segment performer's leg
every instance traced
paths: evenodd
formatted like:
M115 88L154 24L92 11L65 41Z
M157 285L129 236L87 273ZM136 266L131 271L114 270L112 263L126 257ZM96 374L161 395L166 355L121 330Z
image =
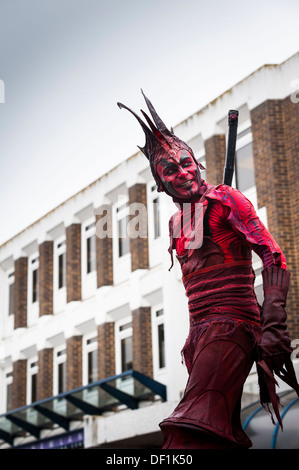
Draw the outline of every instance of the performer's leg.
M188 381L183 398L169 418L165 419L160 425L165 438L163 448L187 448L191 445L195 448L231 448L232 444L241 447L251 447L252 443L243 430L240 421L240 402L244 383L252 367L254 342L239 326L224 322L211 325L201 337L195 349L194 358ZM186 428L191 430L187 433Z

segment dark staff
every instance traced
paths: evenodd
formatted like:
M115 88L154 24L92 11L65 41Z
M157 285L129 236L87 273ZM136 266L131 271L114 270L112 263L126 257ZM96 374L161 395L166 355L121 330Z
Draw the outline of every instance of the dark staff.
M226 156L224 172L223 179L223 184L231 186L234 170L235 153L237 132L238 122L238 118L239 112L236 110L230 110L228 113L228 138Z

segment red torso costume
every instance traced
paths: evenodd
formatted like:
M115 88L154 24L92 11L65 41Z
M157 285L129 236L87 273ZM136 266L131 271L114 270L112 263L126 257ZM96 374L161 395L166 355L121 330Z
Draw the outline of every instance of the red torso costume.
M171 254L174 249L181 266L188 301L190 320L190 332L182 352L189 374L189 378L183 398L170 417L164 420L160 425L165 437L163 448L206 448L215 446L215 437L209 442L209 433L225 439L224 447L251 447L251 442L242 429L240 421L240 403L243 385L255 359L255 348L259 339L260 327L260 307L257 301L254 289L255 276L252 268L251 251L255 251L263 261L264 268L274 265L286 268L284 255L273 238L257 216L252 205L238 190L222 185L215 187L203 182L202 197L196 202L203 204L203 216L199 225L195 219L190 223L196 213L194 205L189 205L189 217L182 206L170 219L170 232L171 244L169 250ZM201 247L190 249L186 248L191 237L191 229L202 230Z
M210 237L213 241L219 245L223 254L223 263L227 264L233 262L251 259L251 255L248 256L248 247L256 252L261 258L265 268L277 263L281 268L286 268L286 260L280 248L266 228L259 219L251 203L242 193L235 189L224 185L213 186L203 182L204 191L202 195L196 203L203 203L204 223L202 229L205 235ZM183 210L179 210L170 218L170 234L171 242L170 251L175 248L178 256L192 256L192 254L185 249L185 242L188 237L185 227L180 222L183 215ZM205 265L217 264L215 263L210 263Z

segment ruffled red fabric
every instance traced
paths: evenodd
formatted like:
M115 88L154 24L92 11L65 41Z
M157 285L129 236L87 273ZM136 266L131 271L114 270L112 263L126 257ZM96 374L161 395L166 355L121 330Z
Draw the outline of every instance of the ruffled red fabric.
M178 211L170 218L169 225L170 244L169 249L172 259L172 263L171 268L173 264L173 257L172 252L175 248L178 255L183 256L186 252L185 248L186 244L185 242L189 237L187 231L188 227L184 226L182 222L185 219L189 220L185 210L195 211L195 203L202 203L205 211L209 200L216 202L209 214L209 223L212 234L212 239L220 245L224 254L224 262L236 261L236 257L243 255L237 251L242 249L242 241L260 256L263 262L264 267L275 265L279 266L284 269L287 267L284 255L278 244L258 217L251 202L239 191L233 188L223 185L213 186L203 182L198 199L194 200L190 206L183 203L178 204ZM189 224L191 230L193 225Z
M238 261L235 262L212 266L200 270L183 277L183 281L188 299L189 314L192 322L195 318L202 319L208 316L217 314L222 315L226 314L240 320L251 322L260 323L260 310L254 290L253 286L255 277L252 269L251 262Z

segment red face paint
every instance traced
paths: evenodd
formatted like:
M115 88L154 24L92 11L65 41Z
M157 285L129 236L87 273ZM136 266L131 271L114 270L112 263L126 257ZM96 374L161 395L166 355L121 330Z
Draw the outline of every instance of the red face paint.
M199 168L190 153L186 149L177 151L175 156L161 159L158 163L156 169L157 169L157 173L163 185L172 196L183 199L190 199L198 194L199 188L201 184L201 178Z

